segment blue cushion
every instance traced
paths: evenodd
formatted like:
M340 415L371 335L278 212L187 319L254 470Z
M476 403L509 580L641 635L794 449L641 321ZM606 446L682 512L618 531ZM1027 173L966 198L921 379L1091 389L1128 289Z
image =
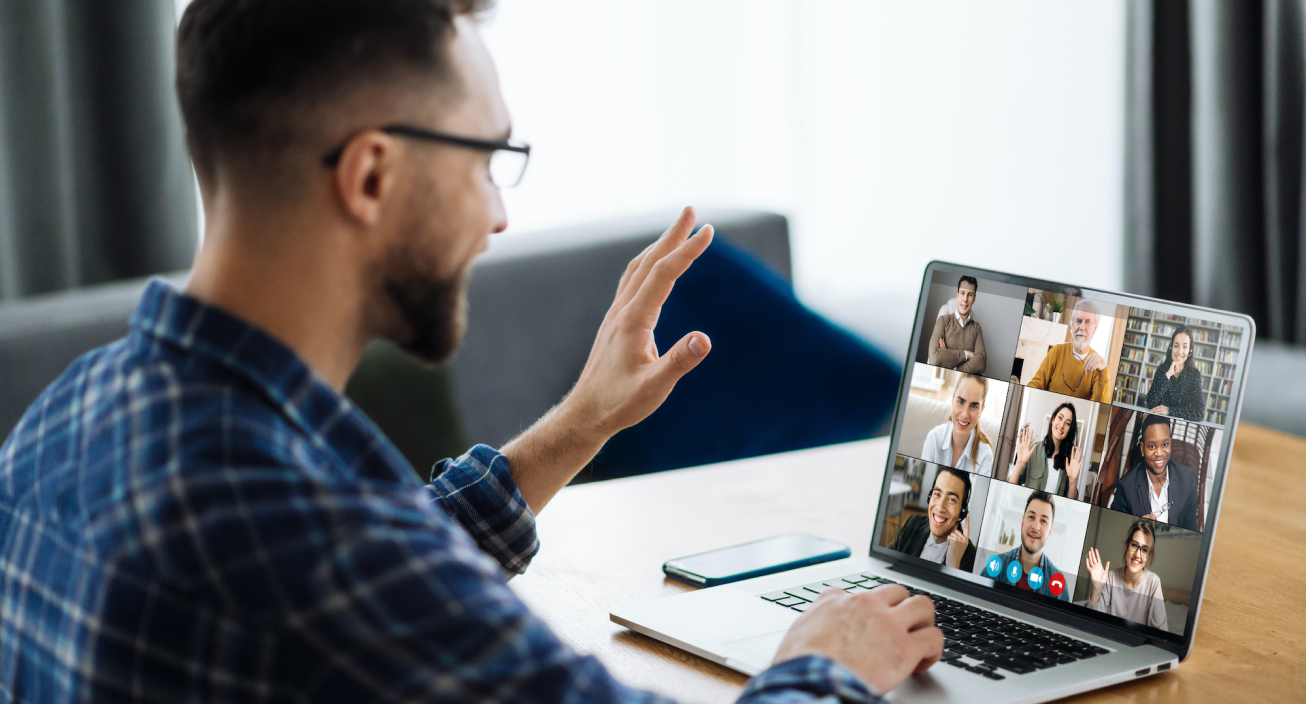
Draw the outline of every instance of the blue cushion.
M869 343L802 306L787 282L749 254L719 237L676 285L661 314L655 336L659 350L664 352L690 331L701 330L712 339L712 353L679 382L665 403L645 421L614 436L580 480L615 478L868 438L887 432L899 385L901 368Z

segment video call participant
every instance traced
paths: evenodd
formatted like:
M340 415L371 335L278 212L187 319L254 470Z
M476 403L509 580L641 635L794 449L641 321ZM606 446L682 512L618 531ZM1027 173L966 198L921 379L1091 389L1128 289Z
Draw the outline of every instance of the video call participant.
M1166 358L1156 367L1147 396L1146 401L1151 413L1176 417L1199 422L1204 420L1206 399L1201 372L1194 365L1189 363L1192 352L1192 333L1187 326L1179 326L1174 332Z
M1075 406L1069 402L1059 405L1049 420L1049 426L1041 443L1035 441L1033 429L1026 425L1017 435L1016 460L1007 480L1037 490L1043 490L1073 499L1078 499L1078 482L1084 453L1076 446L1077 427ZM1048 466L1048 459L1052 459L1052 468Z
M973 571L976 553L976 549L969 539L967 517L972 485L969 472L940 466L929 496L927 516L916 515L909 517L889 548L932 562L967 571Z
M928 357L929 364L974 374L982 374L986 367L986 355L983 335L979 322L972 319L971 310L977 294L977 278L962 275L958 283L955 314L938 317L934 325Z
M1112 570L1108 561L1104 566L1096 548L1089 548L1085 563L1091 579L1091 591L1087 603L1091 609L1163 630L1168 629L1161 580L1155 573L1147 569L1156 555L1155 535L1152 526L1145 521L1139 520L1132 524L1124 544L1123 565Z
M949 420L931 430L927 435L922 450L921 459L942 465L974 472L983 476L992 476L992 467L994 452L992 441L979 427L988 387L988 378L966 374L960 377L953 392Z
M1098 328L1100 316L1097 307L1091 301L1081 300L1074 306L1070 322L1072 341L1052 346L1027 386L1102 403L1108 403L1109 383L1106 360L1089 346Z
M1055 508L1053 496L1044 491L1033 491L1028 498L1020 529L1021 545L1005 553L998 555L1000 567L996 575L986 571L995 581L1015 586L1064 601L1070 601L1070 589L1065 589L1055 596L1050 590L1051 578L1060 571L1044 554L1044 548L1053 531L1055 516ZM1038 568L1041 574L1040 585L1035 589L1030 586L1029 577L1033 568ZM1014 560L1020 563L1019 579L1012 581L1009 567Z
M1172 433L1169 419L1158 415L1150 415L1143 423L1139 444L1142 460L1119 480L1110 507L1111 509L1178 526L1194 531L1199 530L1197 518L1198 495L1195 471L1189 467L1171 460Z

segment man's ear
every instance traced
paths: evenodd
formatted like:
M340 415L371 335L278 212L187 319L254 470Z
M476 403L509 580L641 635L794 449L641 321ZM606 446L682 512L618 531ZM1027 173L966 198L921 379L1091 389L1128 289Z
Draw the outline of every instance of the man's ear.
M365 226L374 225L380 220L384 201L391 195L397 180L396 171L398 164L398 141L393 137L378 130L368 130L354 136L343 148L340 159L334 170L334 185L337 198L346 216Z

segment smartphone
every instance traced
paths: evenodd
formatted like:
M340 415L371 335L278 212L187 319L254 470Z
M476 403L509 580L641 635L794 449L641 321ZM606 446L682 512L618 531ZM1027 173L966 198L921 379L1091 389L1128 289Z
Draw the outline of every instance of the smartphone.
M671 560L664 563L663 570L667 576L698 586L715 586L780 572L787 570L849 557L852 552L847 545L801 533L792 533Z

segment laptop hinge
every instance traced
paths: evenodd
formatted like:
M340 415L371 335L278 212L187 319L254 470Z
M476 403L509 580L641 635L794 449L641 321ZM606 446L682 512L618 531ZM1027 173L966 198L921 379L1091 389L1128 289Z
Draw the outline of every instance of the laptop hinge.
M1015 609L1099 636L1133 648L1150 643L1168 649L1173 649L1144 635L1132 633L1087 619L1075 617L1060 610L1046 607L1036 603L942 574L935 570L923 569L904 562L891 564L892 570L1010 608Z

